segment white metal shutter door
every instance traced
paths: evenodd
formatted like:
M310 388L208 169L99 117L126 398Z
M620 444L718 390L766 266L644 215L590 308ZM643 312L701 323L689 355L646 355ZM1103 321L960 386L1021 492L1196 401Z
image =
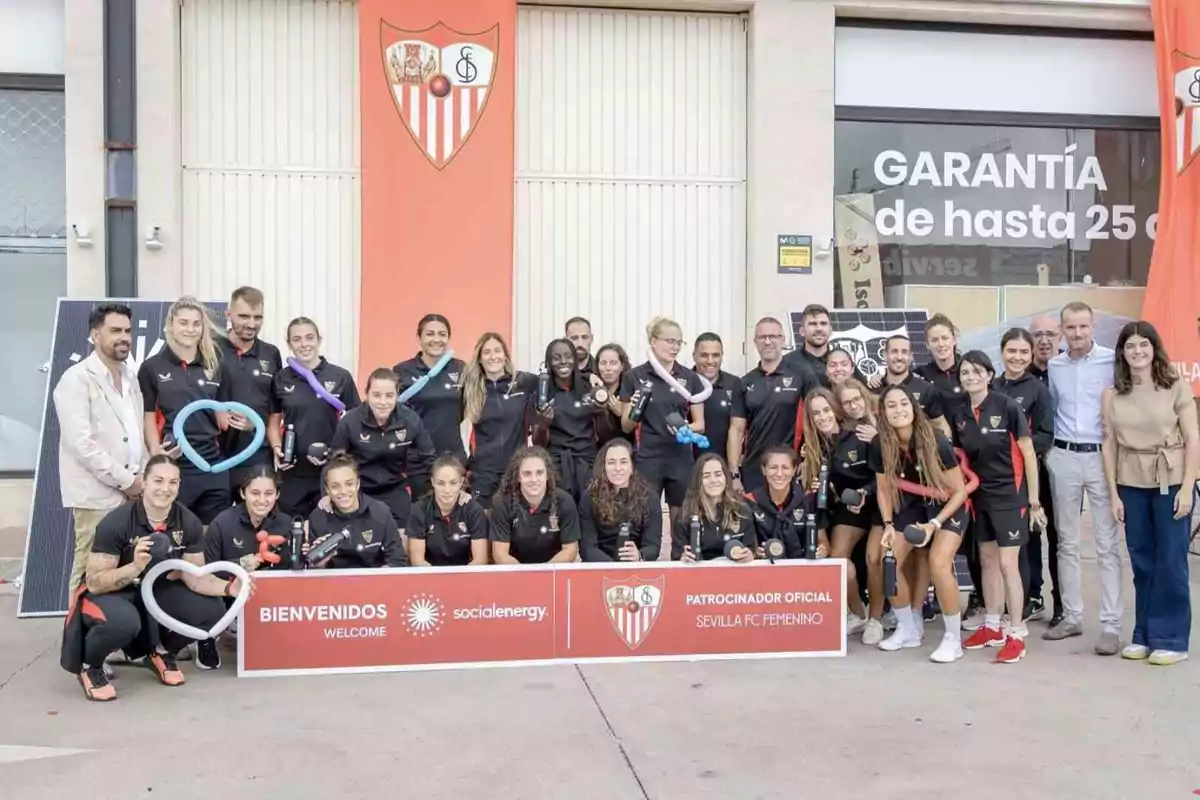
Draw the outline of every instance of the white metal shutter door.
M659 313L679 320L689 341L707 329L718 332L726 342L727 363L734 373L741 369L745 311L746 37L744 18L733 15L554 9L519 8L517 42L514 345L520 366L531 369L543 360L546 342L562 335L565 320L577 314L591 319L597 345L614 340L626 346L635 364L644 360L646 323Z
M267 298L265 338L284 348L285 325L293 316L310 316L321 327L326 358L354 371L357 353L360 262L358 19L356 4L334 0L185 0L182 10L183 150L183 289L204 299L225 299L236 286L247 284L262 288Z

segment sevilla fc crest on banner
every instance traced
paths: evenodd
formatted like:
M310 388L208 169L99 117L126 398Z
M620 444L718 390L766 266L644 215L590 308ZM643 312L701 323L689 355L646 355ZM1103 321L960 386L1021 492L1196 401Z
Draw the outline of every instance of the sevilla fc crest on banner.
M636 649L649 633L658 617L661 607L666 576L651 580L632 578L626 581L604 580L604 595L607 612L614 629L630 649Z
M395 107L417 146L437 169L444 169L467 142L485 110L495 71L499 26L480 33L467 34L456 31L440 23L422 31L403 30L381 21L381 42L384 71Z
M1192 56L1176 50L1172 55L1173 61L1176 118L1175 123L1176 134L1175 138L1177 174L1182 174L1200 154L1200 56Z

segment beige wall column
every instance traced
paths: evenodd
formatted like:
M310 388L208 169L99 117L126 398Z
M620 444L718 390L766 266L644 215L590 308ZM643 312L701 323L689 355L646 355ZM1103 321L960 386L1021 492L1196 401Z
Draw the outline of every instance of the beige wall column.
M829 245L832 233L834 150L834 60L835 6L831 0L758 0L751 13L749 141L747 322L751 327L758 318L770 314L783 320L786 313L812 302L833 305L833 260ZM777 237L782 234L812 235L815 248L811 275L779 274Z
M138 226L139 246L138 279L139 295L146 298L173 299L182 294L181 91L179 30L180 3L176 0L140 0L138 4L137 35L138 153ZM162 249L150 250L144 244L152 227L158 227Z
M65 22L65 143L68 235L67 242L68 294L74 297L103 297L106 293L105 253L105 185L106 163L104 144L103 0L72 0ZM92 241L89 247L79 247L76 230Z

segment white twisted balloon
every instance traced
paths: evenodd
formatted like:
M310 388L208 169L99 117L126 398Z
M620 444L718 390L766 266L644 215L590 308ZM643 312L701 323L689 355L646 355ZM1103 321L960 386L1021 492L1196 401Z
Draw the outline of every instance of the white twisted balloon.
M648 361L655 373L669 385L671 389L686 399L692 404L703 403L712 394L713 386L704 376L697 374L704 388L700 393L693 395L672 375L666 369L657 359L654 354L652 348L648 348L647 353Z
M201 567L181 559L168 559L157 564L146 573L142 580L141 595L145 608L155 620L170 630L196 640L216 639L235 619L250 596L250 578L246 571L238 564L231 562L214 562ZM240 590L232 605L221 619L207 632L174 618L161 609L152 591L153 584L161 576L174 570L180 570L199 576L221 572L233 574L240 580Z

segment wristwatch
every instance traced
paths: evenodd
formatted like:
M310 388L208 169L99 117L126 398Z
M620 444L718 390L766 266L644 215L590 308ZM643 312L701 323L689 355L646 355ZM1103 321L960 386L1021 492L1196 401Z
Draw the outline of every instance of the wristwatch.
M935 516L930 521L936 531L942 528L943 524L939 516Z

